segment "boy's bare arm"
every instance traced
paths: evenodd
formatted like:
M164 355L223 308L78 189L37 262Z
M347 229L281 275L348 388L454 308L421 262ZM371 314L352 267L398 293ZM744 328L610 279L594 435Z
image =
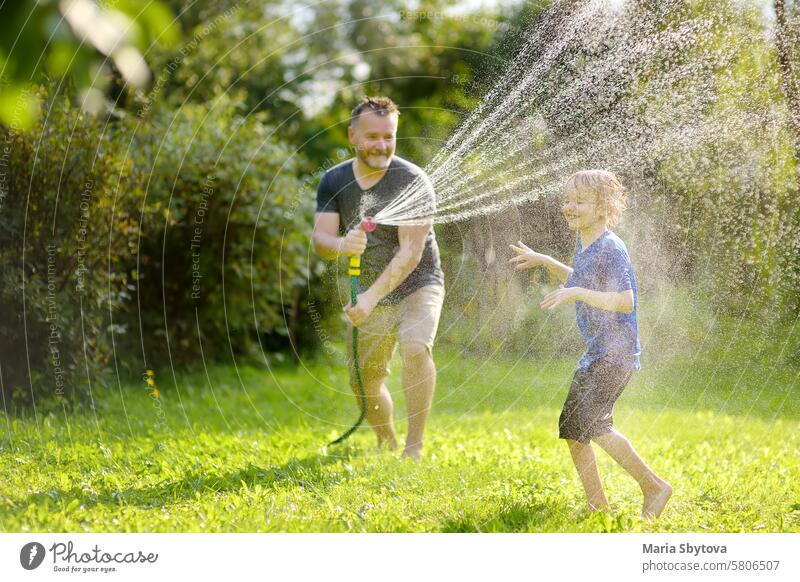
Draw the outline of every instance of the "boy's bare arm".
M509 245L513 251L517 252L517 256L510 259L509 262L516 263L515 269L520 270L540 266L545 267L549 273L563 283L566 283L573 270L550 256L535 252L520 241L515 245Z
M634 301L633 290L629 290L618 292L603 292L581 288L582 292L580 300L594 307L605 310L610 311L626 313L632 313L634 306Z
M566 283L573 270L572 268L558 261L552 257L547 256L547 261L544 265L552 275L554 275L557 279L563 283Z
M545 296L539 307L551 310L562 305L573 303L578 300L594 307L608 311L626 313L632 313L634 306L633 290L617 292L605 292L576 287L565 288L561 287Z

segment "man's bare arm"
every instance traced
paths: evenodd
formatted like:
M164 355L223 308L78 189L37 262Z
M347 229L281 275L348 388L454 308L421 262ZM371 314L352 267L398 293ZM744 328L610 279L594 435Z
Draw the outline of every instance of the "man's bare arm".
M407 278L418 265L423 253L427 236L432 227L432 221L428 221L423 224L415 225L404 225L398 227L399 248L393 258L378 278L366 292L370 294L376 303L388 295Z
M315 214L314 228L312 234L312 240L316 254L325 260L334 260L341 256L358 255L363 254L367 241L366 234L359 228L349 231L345 237L338 236L340 220L339 214L335 212L319 212Z

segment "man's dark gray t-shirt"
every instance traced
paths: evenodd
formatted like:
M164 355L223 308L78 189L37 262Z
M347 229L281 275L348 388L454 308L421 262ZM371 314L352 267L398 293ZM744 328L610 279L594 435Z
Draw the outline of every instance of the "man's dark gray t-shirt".
M368 190L362 190L356 181L353 169L353 159L340 163L326 172L320 182L317 193L317 212L337 212L340 217L340 235L357 226L364 216L374 216L391 202L418 178L427 186L426 191L430 197L429 208L435 208L434 192L423 170L417 166L397 156L393 156L386 173L380 181ZM367 234L367 248L362 257L360 283L362 290L372 285L390 262L399 248L398 226L378 224L376 231ZM441 266L438 246L432 228L427 236L423 253L418 265L406 279L378 304L385 305L395 304L415 291L429 285L444 285L444 277Z

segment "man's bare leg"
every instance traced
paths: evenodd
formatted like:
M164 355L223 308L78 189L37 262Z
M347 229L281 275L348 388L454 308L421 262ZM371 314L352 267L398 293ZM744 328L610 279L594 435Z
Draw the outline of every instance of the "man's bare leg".
M585 444L571 439L566 439L575 466L585 491L589 508L594 511L609 511L610 508L604 492L598 471L594 451L590 443Z
M393 418L393 402L390 394L382 379L371 379L364 377L364 383L365 393L367 397L366 419L376 434L379 447L384 446L391 450L397 449L397 441ZM354 381L352 386L357 402L360 408L360 398L358 388Z
M609 432L593 439L620 465L635 479L640 486L644 496L644 500L642 512L642 517L647 519L659 517L672 494L672 487L652 471L638 454L628 439L613 428Z
M403 362L402 382L405 395L408 418L408 433L404 450L403 457L408 457L418 461L422 455L424 429L430 410L435 389L436 377L436 368L430 351L425 345L413 343L401 345L401 354Z

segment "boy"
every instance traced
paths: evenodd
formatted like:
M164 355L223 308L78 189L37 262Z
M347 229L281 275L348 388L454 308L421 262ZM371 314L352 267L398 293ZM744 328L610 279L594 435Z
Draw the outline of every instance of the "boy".
M570 229L579 233L573 269L549 256L537 253L521 242L510 247L518 254L510 260L517 270L543 266L564 284L545 296L539 307L550 310L575 302L577 320L586 348L575 372L559 422L559 437L565 439L586 494L590 511L606 511L610 510L599 476L591 440L597 443L639 483L644 496L642 517L647 519L659 517L673 492L671 486L652 471L639 456L628 439L612 426L612 408L634 371L639 369L640 348L636 321L637 291L633 270L625 244L609 229L617 225L626 205L625 192L615 174L602 170L579 171L568 179L562 211Z

